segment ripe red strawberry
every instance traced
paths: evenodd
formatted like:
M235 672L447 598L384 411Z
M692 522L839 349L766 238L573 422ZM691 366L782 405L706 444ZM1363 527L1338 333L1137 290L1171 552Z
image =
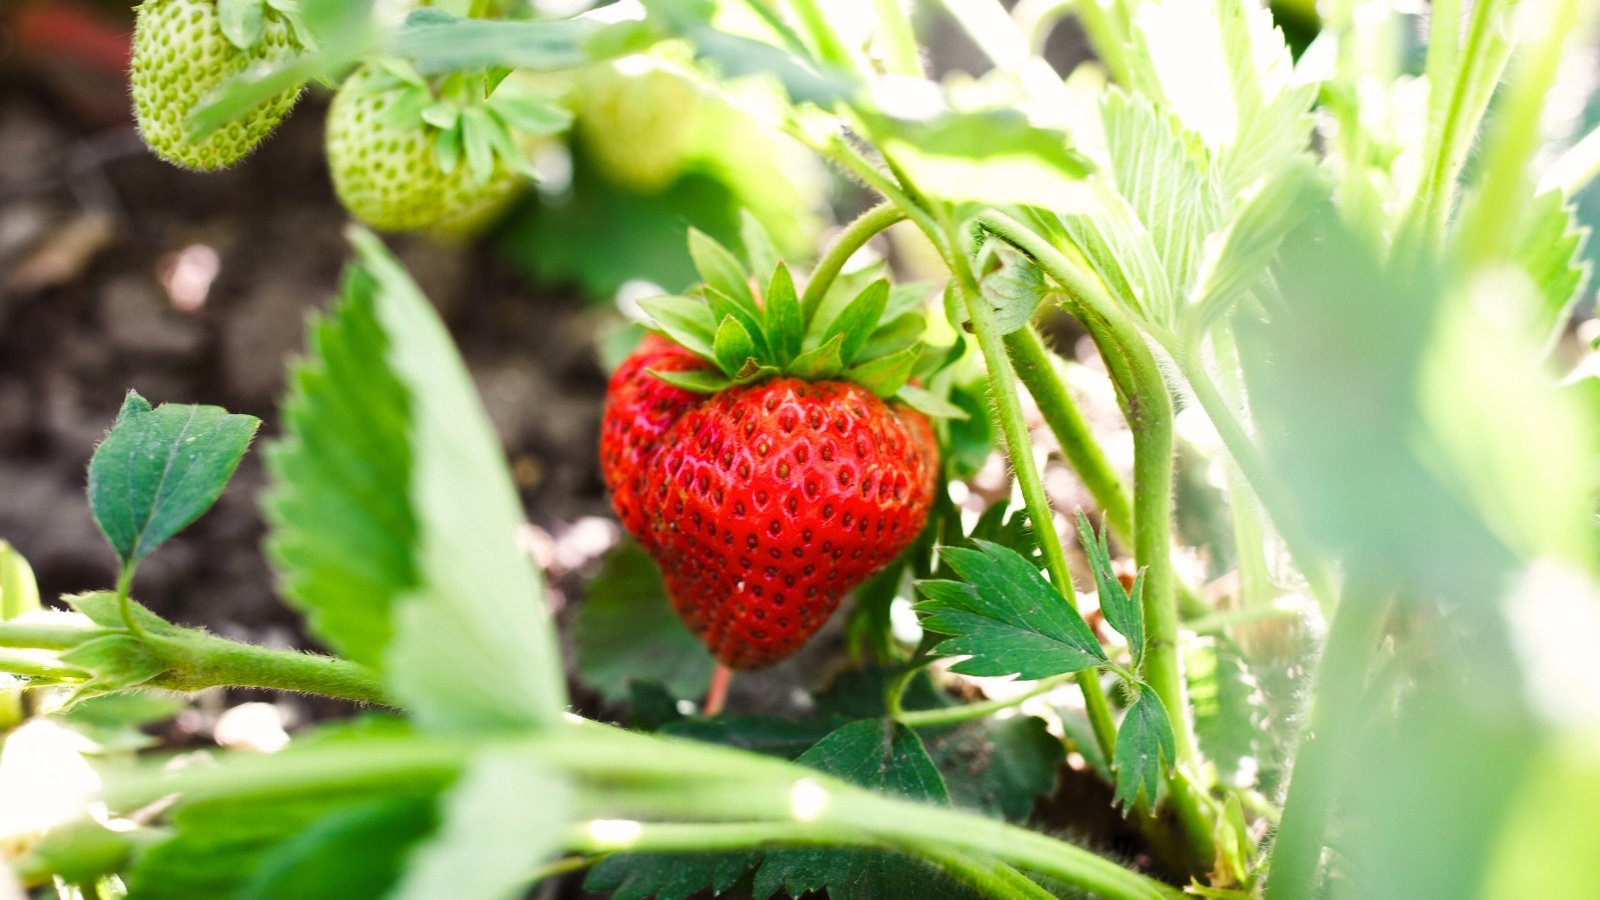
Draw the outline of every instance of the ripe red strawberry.
M852 382L778 378L753 385L730 388L689 409L664 433L662 446L647 468L645 504L653 533L653 551L666 572L674 607L723 664L739 670L769 665L795 652L830 617L843 595L896 556L919 534L931 504L937 473L937 454L928 422L920 412L889 404Z
M650 530L637 494L643 490L646 465L657 449L665 432L688 409L704 401L705 396L666 383L647 371L696 371L710 368L710 364L680 346L660 336L650 335L618 368L609 382L600 447L603 480L611 491L615 509L625 529L647 547L651 547Z

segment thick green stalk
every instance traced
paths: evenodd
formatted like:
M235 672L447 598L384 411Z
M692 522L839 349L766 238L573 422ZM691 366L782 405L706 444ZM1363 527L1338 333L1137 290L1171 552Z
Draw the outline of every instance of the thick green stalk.
M793 11L802 31L812 44L821 61L845 72L854 72L856 68L855 58L841 40L817 0L789 0L789 6Z
M1055 526L1054 513L1039 472L1033 461L1033 443L1016 389L1015 377L991 308L984 299L966 258L957 250L950 260L988 370L990 392L1015 476L1021 490L1030 521L1055 587L1070 604L1077 605L1068 561ZM1076 678L1083 691L1090 722L1102 750L1108 759L1114 754L1116 727L1096 669L1079 672ZM948 236L951 248L959 248L960 242L953 233Z
M184 630L175 636L151 635L144 639L166 670L147 685L183 692L193 692L216 686L250 687L326 696L374 704L388 704L381 683L369 669L341 658L273 648L229 640L193 630Z
M883 38L884 61L887 71L892 74L920 78L924 75L917 40L910 21L899 0L873 0L880 24L880 32Z
M1029 255L1068 293L1073 313L1094 337L1104 356L1120 358L1133 382L1123 385L1125 409L1135 441L1134 518L1135 555L1145 572L1144 609L1146 648L1144 659L1144 677L1171 714L1177 754L1174 766L1194 775L1202 771L1188 711L1189 707L1179 652L1179 619L1171 564L1172 406L1167 386L1152 352L1127 315L1093 280L1074 266L1049 242L1010 217L995 211L980 215L979 224ZM1188 777L1170 777L1171 798L1197 861L1208 866L1215 852L1203 799L1192 789Z
M891 226L905 219L906 213L892 202L885 201L863 213L845 226L815 265L801 296L801 306L809 320L821 304L827 292L850 258L874 237Z
M639 735L585 720L535 736L491 741L418 736L310 746L274 756L239 758L222 767L166 773L153 770L113 782L107 800L116 809L137 807L177 792L189 800L228 797L296 796L310 791L363 788L380 791L390 784L447 784L474 756L488 749L526 752L530 759L570 775L578 784L577 804L587 818L607 818L644 812L667 819L760 823L734 841L723 835L723 848L752 847L776 837L797 842L895 847L937 859L955 853L977 859L991 858L1067 882L1108 900L1176 900L1180 892L1076 846L973 813L881 795L784 761L691 741ZM701 832L691 846L708 850L718 839L714 832ZM578 839L593 849L592 836ZM605 850L624 849L613 841Z
M1310 718L1296 758L1279 829L1269 856L1266 896L1270 900L1294 900L1315 895L1326 831L1343 761L1355 735L1366 677L1388 606L1378 590L1349 590L1333 617L1317 675Z
M1005 342L1019 377L1030 393L1068 460L1094 498L1115 537L1121 542L1130 543L1133 530L1131 504L1117 474L1106 459L1076 404L1055 372L1052 356L1034 327L1029 325L1005 336Z

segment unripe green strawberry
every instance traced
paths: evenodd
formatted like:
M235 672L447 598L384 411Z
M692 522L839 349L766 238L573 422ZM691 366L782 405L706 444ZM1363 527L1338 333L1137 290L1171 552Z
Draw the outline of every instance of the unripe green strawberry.
M682 173L688 160L702 98L689 78L651 57L629 57L617 63L592 66L580 80L577 125L586 150L606 179L640 194L655 193L667 187Z
M413 116L395 115L393 109L407 91L426 89L405 83L380 67L367 65L353 73L339 89L330 108L326 128L326 152L333 184L340 201L353 216L376 229L394 231L437 229L460 234L509 203L524 181L524 175L514 169L503 155L494 155L489 176L480 181L466 159L458 156L450 165L440 157L440 130Z
M197 141L189 138L189 116L224 80L257 63L282 61L299 50L289 24L269 7L265 12L260 36L248 50L238 48L224 35L215 0L146 0L138 7L132 63L131 82L137 124L145 143L160 157L181 167L211 171L229 166L248 155L293 108L301 89L297 86L275 95L244 115Z

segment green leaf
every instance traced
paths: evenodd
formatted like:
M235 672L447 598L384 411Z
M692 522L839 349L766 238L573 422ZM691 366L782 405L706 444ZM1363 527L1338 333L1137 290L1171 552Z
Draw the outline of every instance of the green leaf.
M826 888L832 896L888 898L946 896L950 885L941 885L933 870L905 857L869 850L806 849L769 851L756 874L753 894L759 898L769 897L781 889L794 897ZM938 804L948 803L946 784L915 733L904 726L877 718L850 723L828 735L799 757L795 762L874 790Z
M1262 689L1252 675L1241 651L1232 641L1224 638L1201 638L1186 643L1184 648L1185 670L1194 717L1196 735L1206 758L1216 766L1219 780L1232 787L1246 788L1255 786L1258 771L1272 764L1274 753L1266 744L1270 731L1263 706L1258 700Z
M396 883L414 846L429 835L439 823L435 800L427 795L392 798L379 798L338 807L310 823L309 827L263 853L257 868L235 895L240 900L269 900L284 897L329 900L380 893Z
M1560 191L1551 190L1534 197L1522 209L1512 261L1525 272L1537 287L1542 304L1532 314L1536 321L1535 330L1553 340L1564 326L1581 297L1591 271L1583 253L1591 230L1578 222L1576 208L1566 203Z
M15 618L22 614L39 610L41 606L36 579L28 561L9 543L0 539L0 621Z
M518 896L538 867L557 852L573 803L572 791L566 780L548 770L539 755L526 749L490 749L477 756L441 803L442 820L438 833L410 856L405 873L390 896L398 900L433 900L444 897L475 898L501 898Z
M169 404L153 409L138 393L130 392L108 437L97 447L89 467L88 495L97 525L125 565L136 563L195 520L216 502L246 451L261 421L251 416L230 414L219 407Z
M918 344L927 328L925 316L919 312L909 312L888 319L875 330L860 353L861 358L868 359L890 355Z
M1151 234L1127 201L1103 179L1092 179L1087 184L1087 197L1077 210L1064 213L1046 225L1066 234L1072 245L1081 248L1087 261L1117 300L1140 315L1147 324L1169 326L1178 307L1171 291L1171 281L1164 270Z
M984 110L952 112L930 121L901 120L878 117L884 132L882 145L918 186L944 199L998 205L1028 204L1057 209L1075 208L1080 202L1084 177L1092 170L1089 160L1071 148L1071 139L1066 133L1032 125L1022 113L1009 107Z
M925 580L917 583L925 599L916 606L926 629L949 636L934 647L941 654L970 656L950 668L957 673L985 676L1015 675L1032 680L1078 671L1104 663L1107 659L1095 636L1070 603L1042 576L1037 568L1013 549L985 541L974 541L975 548L945 547L940 556L963 581Z
M1128 640L1134 668L1138 669L1142 661L1145 647L1142 599L1143 572L1137 578L1131 595L1114 573L1108 545L1107 529L1103 526L1098 537L1087 519L1080 510L1075 516L1081 544L1088 559L1095 579L1101 610L1108 624Z
M690 351L707 359L715 358L712 347L717 324L708 305L697 298L678 296L663 296L641 300L639 305L644 312L649 315L659 329L676 342Z
M589 61L584 42L601 28L600 23L582 18L542 21L493 20L458 18L434 9L415 10L388 43L387 53L409 60L424 74L503 67L539 72L552 72L574 69Z
M620 703L630 698L629 684L637 680L660 682L674 699L699 699L708 688L713 662L703 645L683 624L672 608L654 560L637 543L629 542L612 549L604 559L600 570L588 584L585 601L578 609L573 631L578 678L612 702Z
M842 334L836 334L820 346L804 352L795 357L788 367L788 371L799 379L817 380L835 377L844 370L844 363L840 352L846 337Z
M855 361L882 319L889 295L889 281L881 279L870 284L847 305L830 324L820 330L819 334L826 340L841 335L843 339L840 348L840 358L847 365Z
M1027 822L1039 797L1051 795L1057 784L1057 766L1064 761L1065 749L1061 740L1050 732L1047 722L1037 716L1014 716L1002 719L993 717L944 729L927 729L921 734L931 758L945 776L952 803L1018 823Z
M716 333L713 346L714 358L720 368L730 377L737 377L745 367L746 363L754 359L756 351L755 345L748 330L730 313L724 317Z
M787 364L800 352L804 336L805 325L801 308L791 275L786 265L780 261L776 264L765 298L765 306L768 336L776 362L780 366Z
M1027 325L1050 289L1039 267L1025 256L1008 261L997 271L983 278L981 288L984 298L995 310L994 322L1001 335L1009 334Z
M232 45L240 50L248 50L256 45L261 39L264 29L265 0L218 0L217 7L219 26L224 36Z
M743 251L743 260L748 271L757 274L773 270L776 279L776 269L783 265L781 256L769 232L759 219L747 209L740 209L740 241ZM768 315L771 319L773 304L770 295L767 300ZM790 285L792 291L792 279Z
M708 890L715 897L734 887L750 868L752 854L737 851L717 853L656 853L612 854L605 857L589 872L584 882L584 890L605 893L614 900L687 900Z
M704 285L701 289L714 320L720 325L726 317L731 316L741 324L750 338L754 354L764 359L770 359L772 354L767 342L763 314L753 301L736 300L716 288Z
M894 354L870 360L847 370L844 377L861 385L879 397L888 398L893 396L906 385L921 354L921 347L913 347Z
M286 434L269 461L274 484L268 502L272 551L293 600L313 612L313 625L350 658L379 667L391 692L428 728L454 730L521 728L558 723L565 704L564 679L543 602L543 583L535 566L515 545L523 515L502 452L465 369L434 309L373 235L353 231L358 257L342 299L315 334L313 351L285 408Z
M1143 98L1113 88L1104 99L1102 113L1113 182L1151 238L1155 256L1167 281L1163 294L1174 307L1155 311L1160 322L1172 322L1177 315L1177 300L1187 297L1200 266L1204 239L1222 226L1222 205L1195 141L1173 118Z
M688 234L689 252L696 268L705 284L726 296L759 320L760 313L748 281L749 276L736 256L724 246L698 229L690 227Z
M1126 811L1136 803L1141 793L1153 804L1156 797L1163 765L1169 765L1176 757L1175 741L1167 711L1156 693L1146 686L1141 686L1139 698L1128 710L1119 728L1114 753L1116 776L1115 801Z
M554 99L515 91L508 86L502 86L489 98L488 107L506 125L527 135L544 136L559 134L566 131L571 125L573 118L572 112Z
M662 731L666 734L738 748L765 755L794 760L842 724L840 717L832 715L798 719L786 719L767 716L725 715L709 718L685 718L670 724Z
M719 392L734 384L735 380L719 373L705 370L673 371L663 371L648 369L649 374L671 385L697 393L711 394Z
M1209 238L1191 296L1201 307L1201 328L1206 328L1228 314L1264 277L1282 242L1328 194L1314 165L1302 159L1284 167L1245 198L1225 229Z
M971 418L967 411L921 387L906 383L896 392L895 397L909 406L931 417L964 420Z

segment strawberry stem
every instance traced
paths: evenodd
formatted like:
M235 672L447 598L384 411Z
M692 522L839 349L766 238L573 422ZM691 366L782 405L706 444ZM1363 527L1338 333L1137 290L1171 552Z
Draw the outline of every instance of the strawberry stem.
M720 714L724 709L731 680L734 671L725 665L718 663L714 671L702 708L705 717L709 718Z
M804 321L808 325L835 280L851 257L875 236L905 218L906 214L892 202L885 201L862 214L845 226L817 263L807 283L801 299Z

